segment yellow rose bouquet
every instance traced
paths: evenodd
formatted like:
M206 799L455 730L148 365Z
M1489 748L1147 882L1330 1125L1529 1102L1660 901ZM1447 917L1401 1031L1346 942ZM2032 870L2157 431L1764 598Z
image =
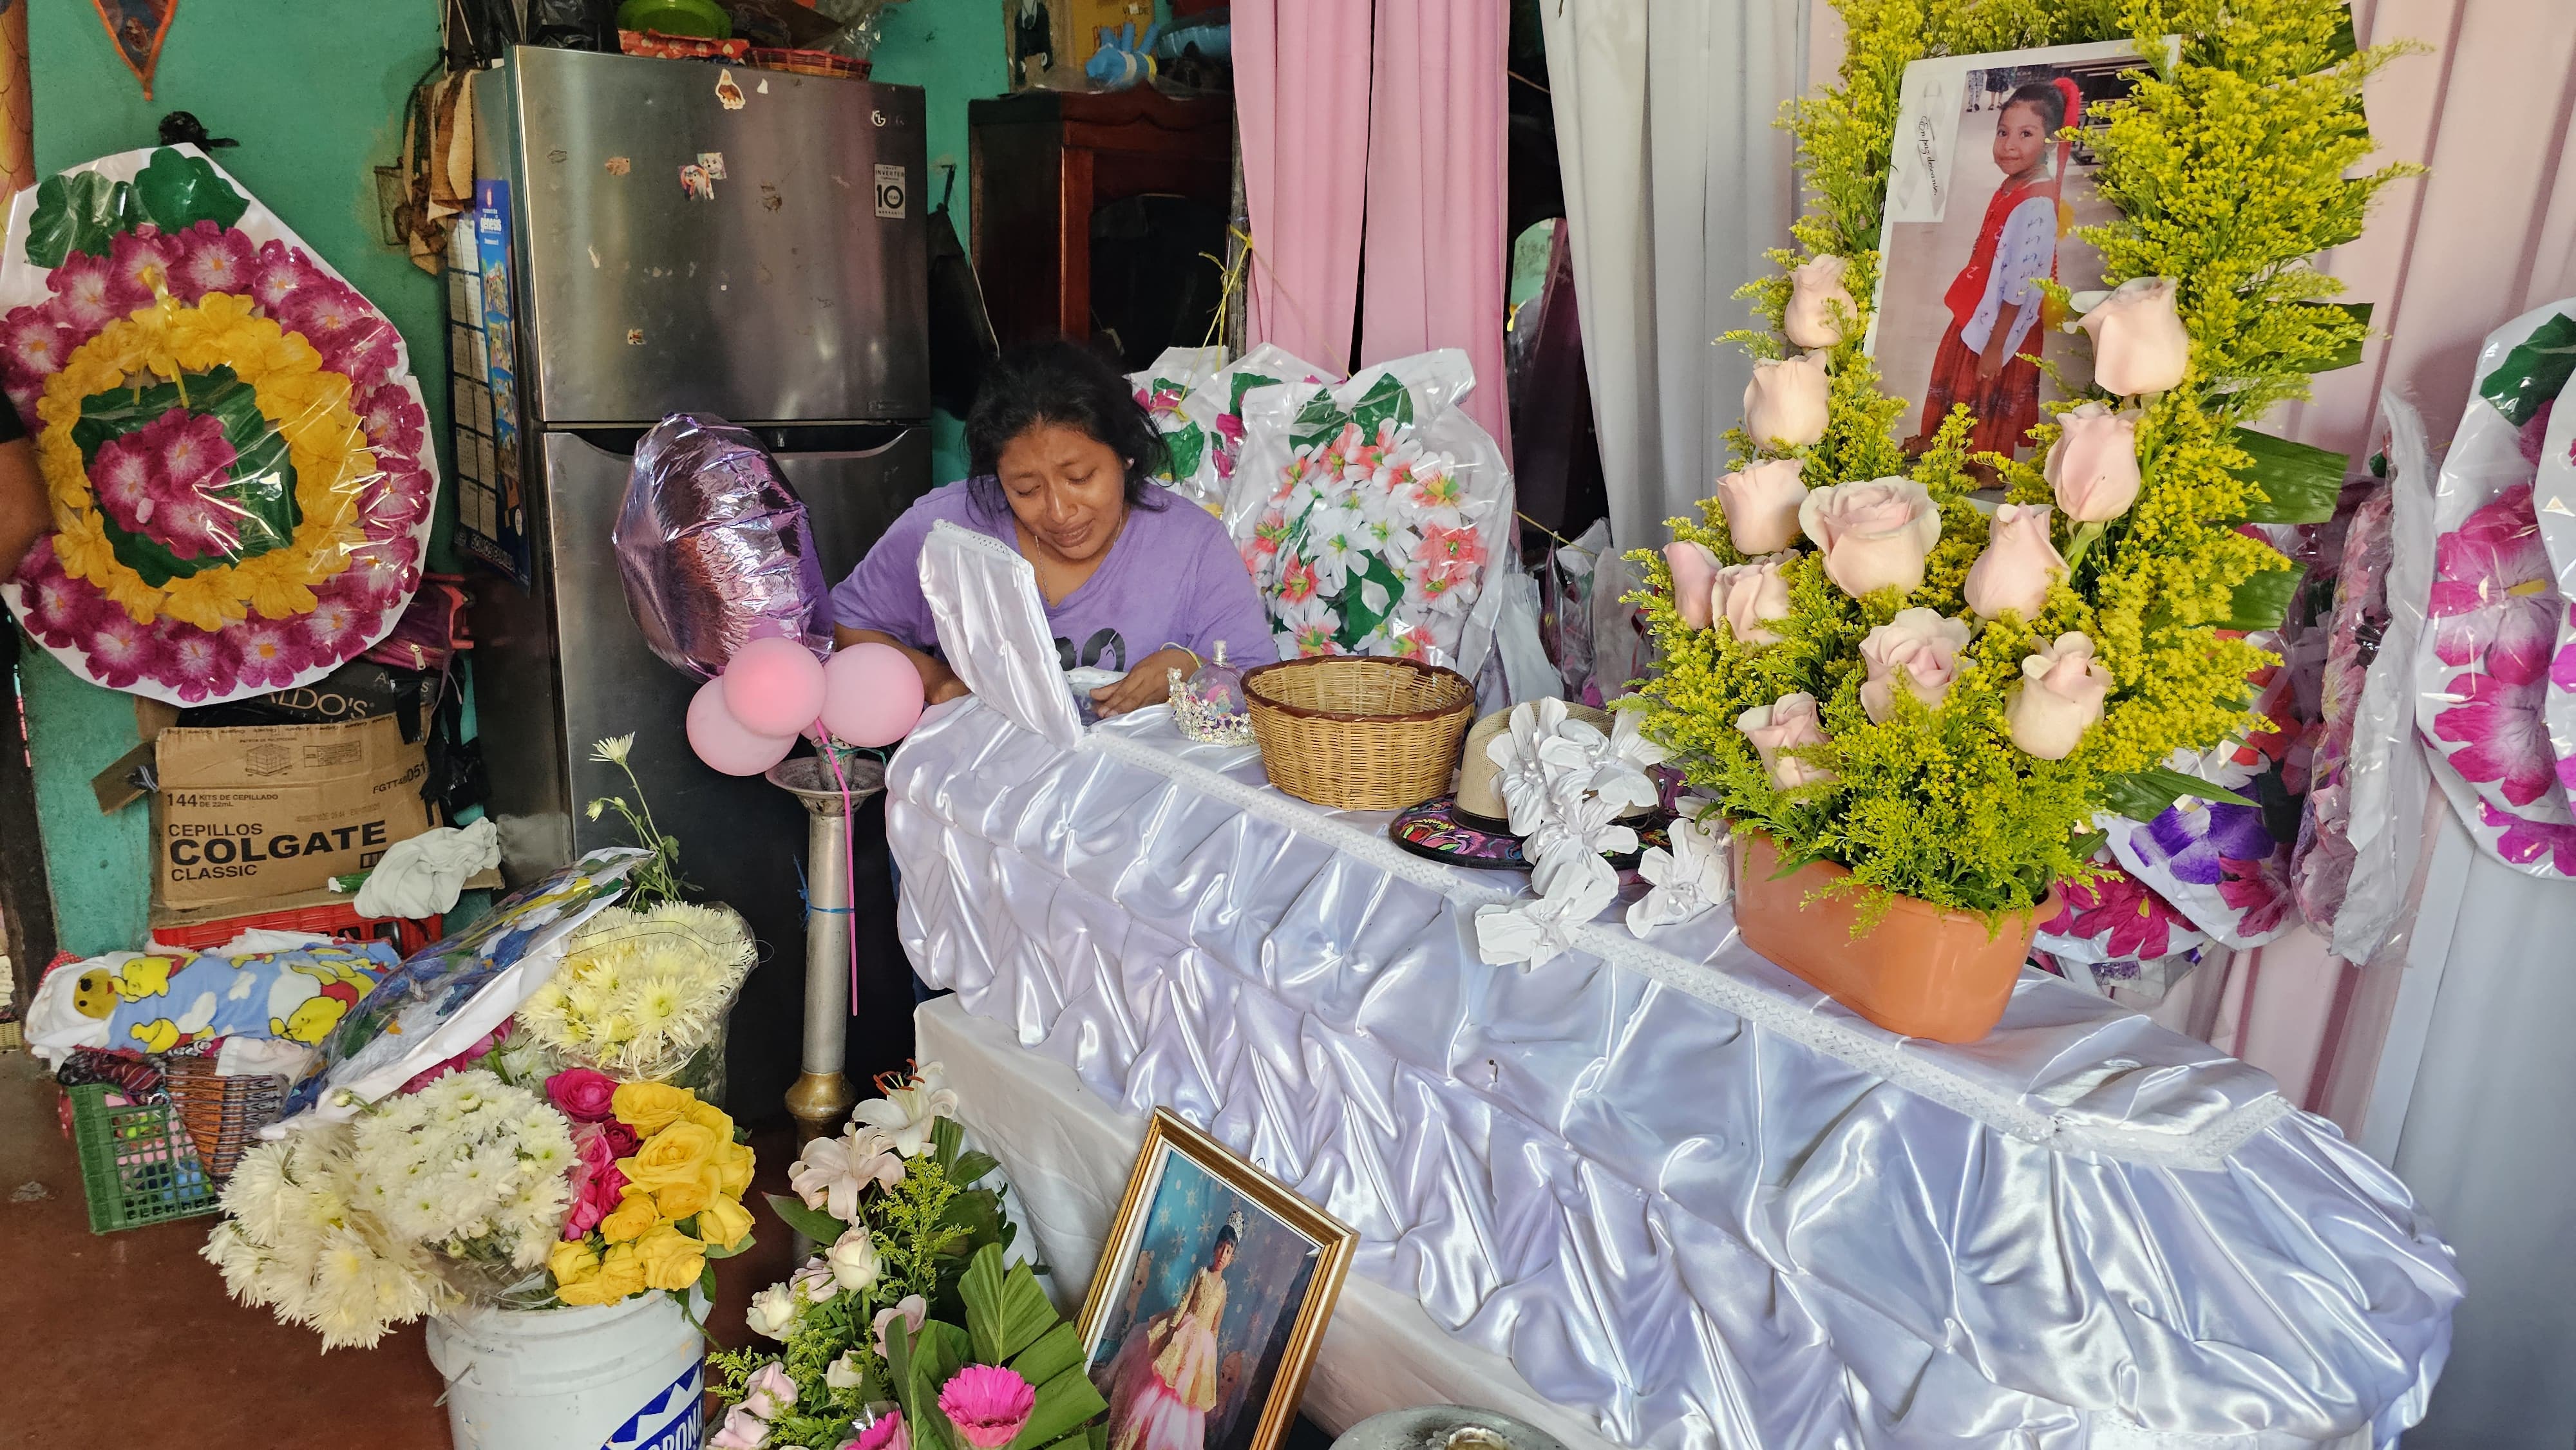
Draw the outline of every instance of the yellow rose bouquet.
M570 1206L547 1260L556 1300L574 1306L611 1303L648 1290L713 1293L712 1261L750 1247L752 1217L741 1201L753 1178L753 1152L738 1141L732 1118L688 1089L657 1082L617 1082L589 1068L570 1068L546 1079L547 1097L572 1126L573 1163L569 1185Z

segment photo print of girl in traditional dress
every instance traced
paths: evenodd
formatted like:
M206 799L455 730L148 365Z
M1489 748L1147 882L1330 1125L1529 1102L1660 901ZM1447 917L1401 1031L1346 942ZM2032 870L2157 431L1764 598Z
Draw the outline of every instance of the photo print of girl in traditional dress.
M2043 399L2061 396L2040 366L2044 358L2073 387L2089 379L2089 355L2081 342L2063 333L2064 309L2048 300L2038 284L2053 280L2076 292L2100 288L2101 258L2074 231L2112 218L2092 182L2097 162L2083 134L2104 124L2100 104L2125 94L2141 61L2126 44L2114 43L1915 61L1902 82L1895 153L1881 242L1881 273L1868 344L1890 394L1911 400L1897 431L1909 454L1921 451L1956 404L1976 415L1969 450L2026 458Z
M1104 1254L1091 1306L1086 1307L1090 1376L1109 1404L1109 1450L1266 1450L1284 1428L1322 1329L1320 1320L1300 1324L1309 1301L1337 1286L1348 1250L1291 1222L1167 1142L1162 1152L1149 1140L1143 1172L1151 1175ZM1271 1400L1284 1389L1285 1413L1270 1416Z

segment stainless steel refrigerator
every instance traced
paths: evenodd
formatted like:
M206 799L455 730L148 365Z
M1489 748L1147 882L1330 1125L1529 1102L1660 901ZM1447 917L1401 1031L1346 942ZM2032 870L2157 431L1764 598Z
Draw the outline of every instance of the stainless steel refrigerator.
M765 949L735 1015L729 1068L738 1108L766 1115L793 1076L801 998L803 809L766 781L719 776L689 754L682 723L694 682L649 653L626 603L609 541L640 433L677 410L719 416L757 431L807 504L827 577L837 581L929 481L923 94L911 88L684 61L518 47L474 83L478 207L459 224L448 271L462 545L487 565L472 582L476 713L508 878L522 882L621 836L614 813L593 822L582 807L626 787L613 768L590 759L594 740L634 732L633 763L692 883L745 913ZM852 1035L852 1068L876 1070L908 1040L909 980L893 942L881 845L861 849L860 938L875 962Z

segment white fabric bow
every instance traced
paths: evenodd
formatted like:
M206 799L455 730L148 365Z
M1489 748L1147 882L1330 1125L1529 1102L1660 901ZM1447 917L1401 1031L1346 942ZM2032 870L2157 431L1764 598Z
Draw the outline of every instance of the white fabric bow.
M1687 921L1723 903L1731 893L1730 866L1724 833L1686 815L1672 823L1669 848L1649 848L1642 853L1638 872L1653 888L1627 909L1626 922L1632 933L1641 937L1658 927Z
M1549 862L1547 888L1540 896L1508 904L1485 905L1477 910L1475 920L1479 956L1488 963L1543 965L1572 947L1571 928L1591 919L1610 903L1617 893L1617 873L1598 854L1567 852Z

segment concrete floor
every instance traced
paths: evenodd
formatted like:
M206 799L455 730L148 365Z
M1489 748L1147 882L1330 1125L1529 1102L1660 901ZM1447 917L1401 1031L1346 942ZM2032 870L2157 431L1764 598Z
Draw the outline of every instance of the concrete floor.
M39 1061L14 1050L0 1053L0 1327L0 1446L103 1445L140 1450L448 1450L440 1378L427 1359L419 1324L401 1328L372 1350L321 1353L316 1336L229 1300L216 1269L196 1256L214 1219L205 1217L99 1236L90 1233L74 1151L57 1129L56 1091ZM754 1200L757 1247L718 1266L721 1295L710 1330L726 1346L744 1342L743 1307L752 1293L789 1271L789 1235L757 1195L784 1190L793 1134L783 1128L754 1136L760 1165Z

